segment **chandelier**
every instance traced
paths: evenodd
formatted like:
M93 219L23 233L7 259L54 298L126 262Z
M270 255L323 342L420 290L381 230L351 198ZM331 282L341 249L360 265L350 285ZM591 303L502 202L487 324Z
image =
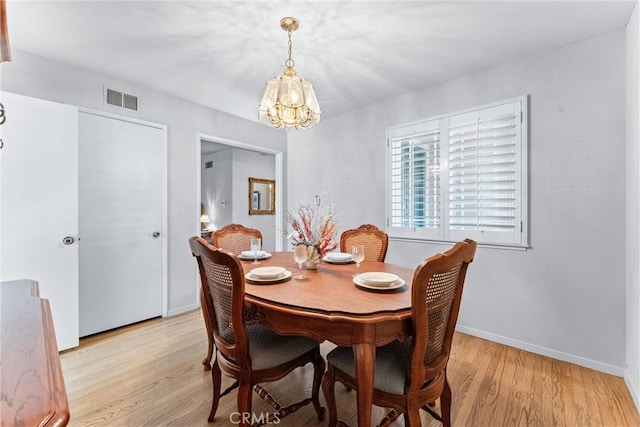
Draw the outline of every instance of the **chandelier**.
M311 83L297 75L293 67L295 63L291 57L292 49L291 35L299 26L297 19L290 17L285 17L280 22L280 27L288 33L288 58L285 62L286 67L282 75L273 78L267 84L259 108L259 119L265 123L276 128L291 129L309 128L319 122L321 112Z

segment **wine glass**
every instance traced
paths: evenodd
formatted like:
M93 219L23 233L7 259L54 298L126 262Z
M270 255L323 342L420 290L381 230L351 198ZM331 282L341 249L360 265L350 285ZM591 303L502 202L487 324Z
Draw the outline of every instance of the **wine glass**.
M353 277L357 277L359 274L360 263L364 260L365 256L365 254L364 245L353 245L352 248L352 258L354 262L355 260L356 266L356 274L353 275Z
M251 238L251 242L250 243L251 247L251 251L253 251L254 256L254 260L251 264L259 264L258 257L258 253L261 249L261 239L259 238Z
M298 276L295 277L295 279L300 280L307 279L301 272L302 265L308 258L308 253L307 246L303 245L295 245L294 248L294 261L297 263L299 272Z

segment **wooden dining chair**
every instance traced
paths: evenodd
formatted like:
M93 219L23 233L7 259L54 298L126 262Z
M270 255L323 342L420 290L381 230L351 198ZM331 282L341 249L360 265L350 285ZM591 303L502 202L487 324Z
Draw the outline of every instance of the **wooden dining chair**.
M222 228L211 233L209 237L213 246L234 254L239 255L242 251L250 249L250 239L256 237L262 239L262 235L260 231L256 229L246 227L240 224L232 224L227 225ZM210 370L214 347L214 339L211 326L209 321L210 317L203 302L205 300L203 292L203 288L201 288L200 295L200 302L205 324L208 340L208 347L206 356L202 361L205 370Z
M403 341L395 341L376 349L376 359L373 373L374 381L373 404L392 409L379 426L387 426L404 413L405 426L421 426L419 409L425 410L447 427L451 425L451 390L448 382L446 369L457 319L468 264L473 260L477 246L475 241L466 239L444 253L432 256L422 262L415 271L412 283L412 335ZM322 386L329 411L329 426L337 425L337 411L334 387L335 381L339 381L349 388L357 389L353 351L351 347L338 347L327 354L328 369L323 378ZM440 399L440 416L431 408Z
M211 241L212 245L225 251L238 255L243 251L251 250L250 244L251 238L260 238L262 241L262 233L257 229L249 228L237 223L231 223L215 231L211 235Z
M234 254L238 255L243 251L250 250L250 246L251 238L260 238L262 241L262 235L260 231L253 228L249 228L237 223L231 223L211 233L209 237L213 246ZM201 309L203 313L208 340L208 348L207 353L202 362L205 370L211 369L211 361L213 356L214 342L211 327L207 313L207 307L202 303L204 297L201 291L200 299L201 303Z
M261 420L265 423L278 423L280 419L305 405L312 403L320 421L324 419L324 410L319 401L319 390L325 363L320 353L319 344L310 338L299 336L282 336L275 333L268 327L258 322L257 316L252 316L245 304L244 296L245 285L243 268L237 257L213 247L200 237L194 236L188 241L199 268L204 298L215 343L216 353L212 368L213 398L211 410L208 421L212 422L216 414L219 399L237 387L237 400L238 422L243 426L249 425L249 420L254 418L243 415L252 413L252 390L256 391L258 395L274 406L275 412ZM312 362L314 369L314 375L311 397L285 407L281 406L259 383L275 381L285 377L295 369ZM234 378L236 382L221 393L221 373Z
M388 243L388 235L376 226L371 224L364 224L357 228L344 231L341 235L340 240L340 252L351 253L351 249L353 245L362 244L365 248L365 260L384 262L386 255Z

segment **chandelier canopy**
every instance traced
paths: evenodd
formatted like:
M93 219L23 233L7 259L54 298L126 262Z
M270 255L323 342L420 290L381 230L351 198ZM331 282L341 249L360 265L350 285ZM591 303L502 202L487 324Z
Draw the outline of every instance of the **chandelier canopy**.
M288 58L285 62L285 68L282 75L273 78L267 84L259 108L259 119L272 127L288 130L292 128L298 129L311 127L320 121L321 112L311 83L298 75L293 67L295 63L291 57L292 51L291 33L299 27L298 21L291 17L285 17L280 22L281 28L288 32Z

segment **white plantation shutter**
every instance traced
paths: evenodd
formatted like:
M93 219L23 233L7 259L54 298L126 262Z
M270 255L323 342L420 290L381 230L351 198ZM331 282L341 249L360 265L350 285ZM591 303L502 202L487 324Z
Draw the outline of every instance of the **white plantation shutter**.
M424 238L436 238L440 237L441 218L440 162L441 162L440 124L439 120L398 128L391 132L389 141L391 206L390 211L390 228L395 228L395 234L407 237L412 237L416 234Z
M526 223L527 192L526 187L526 96L419 123L388 129L389 159L389 232L390 236L447 241L456 241L471 237L481 243L517 246L527 246Z
M520 112L519 103L514 102L450 117L449 123L448 172L449 191L448 198L450 239L455 240L470 237L480 241L495 243L520 243L520 237L520 169L521 157Z

